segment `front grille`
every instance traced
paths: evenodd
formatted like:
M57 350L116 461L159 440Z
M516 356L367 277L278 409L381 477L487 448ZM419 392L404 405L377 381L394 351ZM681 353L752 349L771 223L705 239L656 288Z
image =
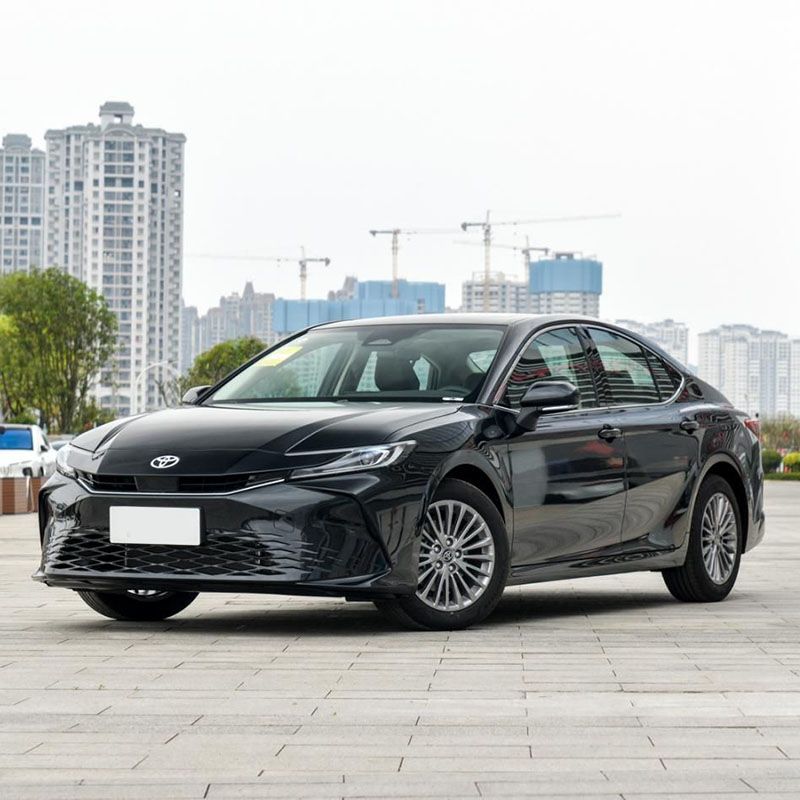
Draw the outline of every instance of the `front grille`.
M278 578L293 581L319 580L370 574L383 570L387 566L381 550L369 536L341 524L304 532L295 531L293 535L283 532L223 531L218 529L207 531L200 546L136 545L110 543L107 530L89 529L52 531L46 545L45 559L47 572L51 575L66 572L72 575L170 576Z
M107 475L84 472L78 473L81 480L90 490L115 493L133 493L137 492L156 493L176 493L215 494L232 492L271 481L284 479L288 475L288 471L272 471L268 472L236 474L230 475L160 476Z
M89 487L98 491L117 492L133 492L137 491L135 480L133 476L101 475L82 472L78 475Z

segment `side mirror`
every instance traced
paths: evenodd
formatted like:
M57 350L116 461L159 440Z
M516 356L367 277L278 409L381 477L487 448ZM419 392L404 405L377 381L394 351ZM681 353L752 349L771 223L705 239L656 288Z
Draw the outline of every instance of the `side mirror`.
M49 449L47 446L47 445L42 444L40 447L40 452L43 453L47 452Z
M521 400L521 407L516 419L517 425L522 428L528 430L535 428L536 421L542 414L573 410L578 407L579 399L579 392L576 386L567 380L543 380L535 383L530 386Z
M209 385L198 386L192 387L186 391L181 400L181 404L186 405L194 405L211 386Z

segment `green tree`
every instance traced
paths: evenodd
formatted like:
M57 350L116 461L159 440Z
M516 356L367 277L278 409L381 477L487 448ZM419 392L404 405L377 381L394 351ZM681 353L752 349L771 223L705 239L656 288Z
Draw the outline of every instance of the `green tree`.
M103 298L79 280L56 268L28 273L12 273L0 278L0 313L5 317L3 343L0 349L0 369L9 375L1 383L6 408L38 409L43 423L64 432L72 430L84 416L89 400L89 390L99 371L112 355L116 346L117 321Z
M22 338L13 319L7 315L0 315L0 410L7 420L34 416L31 412L31 405L34 394L33 382L35 377L25 350L19 344Z
M781 415L776 417L761 419L761 438L765 448L777 450L800 450L800 420L789 415Z
M264 343L256 337L245 337L237 339L229 340L216 345L196 358L188 373L181 380L181 392L185 392L189 388L201 385L213 385L254 356L261 352L265 347Z

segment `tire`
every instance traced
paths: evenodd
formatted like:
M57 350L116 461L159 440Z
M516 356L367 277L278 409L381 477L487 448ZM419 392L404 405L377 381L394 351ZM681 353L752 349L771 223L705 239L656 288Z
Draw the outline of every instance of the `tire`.
M156 621L165 619L178 613L190 605L197 596L197 593L185 592L156 592L150 595L138 594L131 592L106 592L78 590L77 593L90 608L102 615L116 620L133 621Z
M675 598L684 602L716 602L725 599L734 586L738 573L742 550L742 524L739 506L730 484L720 476L711 476L704 481L699 490L693 512L686 559L682 566L662 571L663 578L668 589ZM704 541L713 542L715 538L707 533L713 524L714 513L736 526L731 534L729 524L723 527L728 531L718 548L725 551L715 559L713 547L706 546L704 555ZM724 509L724 515L714 511L715 503L717 508Z
M507 581L510 557L508 537L502 517L495 505L485 494L471 484L458 480L445 480L435 494L427 510L421 533L419 552L420 581L415 594L395 599L376 601L375 605L397 625L418 630L452 630L466 628L483 620L493 611L501 597ZM462 549L457 549L459 541L463 541Z

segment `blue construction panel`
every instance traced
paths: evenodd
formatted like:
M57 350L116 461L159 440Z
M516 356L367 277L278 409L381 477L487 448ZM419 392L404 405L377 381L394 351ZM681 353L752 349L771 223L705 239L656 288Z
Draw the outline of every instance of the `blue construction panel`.
M602 263L592 259L575 259L558 258L554 259L543 259L529 263L529 289L532 294L563 292L580 292L600 295L602 291Z
M401 280L398 284L398 298L392 298L392 281L359 281L357 298L345 300L325 300L321 299L299 300L276 299L273 305L273 330L279 335L286 335L311 325L340 320L414 314L422 310L433 313L445 311L445 285L432 282L412 282Z

